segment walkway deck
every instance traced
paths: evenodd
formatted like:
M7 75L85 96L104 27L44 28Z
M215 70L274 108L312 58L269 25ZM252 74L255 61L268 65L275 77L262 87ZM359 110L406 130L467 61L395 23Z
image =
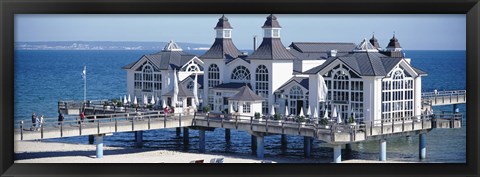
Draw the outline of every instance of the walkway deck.
M453 91L449 91L431 92L422 93L422 102L428 103L432 106L439 106L448 105L461 104L466 103L466 90L457 90Z

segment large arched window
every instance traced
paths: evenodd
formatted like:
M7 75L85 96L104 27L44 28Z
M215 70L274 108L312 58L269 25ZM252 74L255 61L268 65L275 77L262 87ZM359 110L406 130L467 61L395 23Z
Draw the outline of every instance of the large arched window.
M324 75L325 80L328 90L328 95L327 97L330 103L328 103L325 105L320 105L326 107L329 111L331 115L334 105L337 111L337 114L341 115L342 119L346 120L354 114L355 119L362 119L364 115L363 114L363 82L359 75L355 73L356 72L343 64L339 64L330 71Z
M209 66L208 73L208 87L211 88L216 86L220 84L220 72L218 66L216 64L212 64Z
M149 65L145 65L142 72L143 72L143 82L144 80L143 87L143 91L152 91L153 85L153 68Z
M244 66L238 66L232 71L231 78L231 79L236 80L250 80L250 71Z
M295 85L290 89L289 94L289 99L290 103L289 105L290 110L289 110L291 114L296 115L298 115L301 107L304 107L304 96L303 91L300 86L296 85ZM305 111L304 109L304 113L306 113Z
M413 78L405 74L403 68L397 67L390 73L389 77L383 79L382 84L382 118L386 121L390 121L393 119L397 121L404 117L409 117L413 116Z
M255 85L256 93L266 99L268 99L269 83L269 75L267 67L264 65L259 65L256 70L255 77L255 81L256 81ZM269 113L268 100L266 100L262 102L262 110L263 114L267 114Z

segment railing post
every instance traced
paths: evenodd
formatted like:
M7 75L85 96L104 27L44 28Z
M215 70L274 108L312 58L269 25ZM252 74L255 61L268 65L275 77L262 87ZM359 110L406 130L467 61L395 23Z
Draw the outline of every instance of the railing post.
M235 120L235 126L237 130L238 128L238 115L236 115Z
M394 133L394 122L396 122L392 120L392 133Z
M381 133L383 136L384 132L383 127L384 129L383 124L383 119L381 119Z
M132 120L132 131L134 131L134 128L135 116Z
M150 131L150 116L148 116L148 128Z
M373 131L374 121L371 121L370 132L371 137L373 135Z
M182 115L180 112L179 117L179 127L181 127L181 123Z
M164 113L164 128L166 128L166 123L167 117L166 113Z
M284 134L284 121L282 121L282 134Z
M207 120L207 126L210 127L210 123L209 116L206 116Z
M41 138L42 140L44 136L43 135L43 130L44 126L43 123L38 124L41 126Z
M424 128L424 122L425 116L421 116L421 125L422 123L421 127L422 131Z
M266 120L266 131L268 134L268 117Z
M221 125L222 129L224 127L223 123L224 125L224 119L225 117L221 119Z
M196 112L194 112L193 121L192 120L192 125L196 125Z
M118 131L117 126L117 119L113 119L115 120L115 132L117 132Z
M100 134L100 120L96 120L97 122L97 133Z
M61 121L60 124L60 132L62 138L63 136L63 121Z
M22 121L20 121L20 128L21 136L21 140L23 140L23 126L24 122Z
M402 132L406 131L404 129L404 123L405 121L403 117L402 119Z
M415 120L413 120L417 118L413 118L411 119L412 123L412 132L414 129L414 124Z
M79 127L79 135L82 135L82 122L80 119L79 124L80 122Z
M300 130L301 125L299 121L297 121L298 125L298 133L300 136L301 132L301 128Z

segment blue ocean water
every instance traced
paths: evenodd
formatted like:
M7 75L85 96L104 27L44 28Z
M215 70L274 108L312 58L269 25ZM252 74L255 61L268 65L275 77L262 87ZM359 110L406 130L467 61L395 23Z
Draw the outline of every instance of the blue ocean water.
M157 51L49 51L15 50L14 86L15 90L14 97L14 120L17 122L21 120L29 120L32 112L53 118L57 116L57 101L62 100L83 100L83 81L81 77L81 73L85 64L87 65L87 100L121 98L126 92L126 72L121 67L137 60L144 54L154 53ZM405 51L406 55L414 66L427 72L429 76L422 78L422 91L466 89L466 56L465 51ZM435 129L427 134L427 158L424 162L466 162L466 130L465 126L460 129ZM154 130L144 132L144 147L192 152L198 152L198 131L190 130L190 142L189 146L184 146L181 137L175 136L175 128L165 130ZM215 131L206 133L206 149L210 152L220 152L250 154L250 136L247 132L231 130L231 142L225 142L223 129L216 129ZM418 161L418 137L403 137L387 140L387 160ZM284 156L294 158L303 158L303 137L295 136L288 136L288 146L284 152L280 147L280 135L265 137L265 156ZM343 155L343 159L378 159L378 142L365 142L354 144L352 153ZM105 145L110 146L134 147L134 138L133 133L118 133L105 137ZM314 141L311 159L331 159L333 151L325 143ZM88 144L88 137L77 137L52 139L48 141ZM444 106L442 107L434 107L435 111L451 111L453 106ZM460 105L458 109L465 114L465 105ZM199 55L203 51L187 51Z

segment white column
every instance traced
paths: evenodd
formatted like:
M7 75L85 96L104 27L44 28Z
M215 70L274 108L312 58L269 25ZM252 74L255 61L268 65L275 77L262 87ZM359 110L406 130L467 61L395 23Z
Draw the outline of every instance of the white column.
M381 139L380 141L379 160L382 161L386 161L386 139Z
M334 150L334 154L333 161L335 163L341 163L341 145L334 145L333 150Z

